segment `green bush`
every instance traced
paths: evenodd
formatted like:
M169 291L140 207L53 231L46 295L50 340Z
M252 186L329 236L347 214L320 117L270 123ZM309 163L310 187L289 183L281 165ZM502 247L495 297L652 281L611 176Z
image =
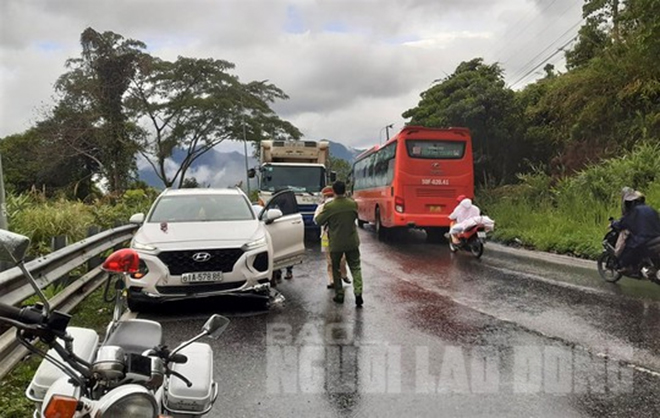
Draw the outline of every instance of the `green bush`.
M90 204L62 199L48 200L41 195L34 193L8 196L7 201L8 222L10 230L27 236L31 239L30 254L34 256L46 254L51 251L51 241L52 237L63 235L67 236L69 244L86 238L89 227L96 226L105 229L127 224L131 215L140 212L146 213L158 193L155 189L135 189L126 191L120 199L115 199L107 197L97 200Z
M519 242L528 247L544 251L570 254L586 258L596 258L601 250L601 241L606 229L609 216L619 217L621 209L621 188L627 185L645 193L648 203L657 208L660 204L660 147L656 144L641 144L632 153L591 166L573 176L562 179L553 184L553 179L538 171L519 176L519 184L506 186L493 190L480 190L478 196L479 203L484 211L497 222L493 237L505 243Z

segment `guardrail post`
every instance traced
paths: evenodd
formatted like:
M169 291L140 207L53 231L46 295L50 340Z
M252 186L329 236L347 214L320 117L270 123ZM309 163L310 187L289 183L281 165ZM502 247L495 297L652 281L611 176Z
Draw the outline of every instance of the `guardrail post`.
M51 248L53 252L65 248L68 244L68 237L65 235L56 236L51 238ZM54 283L55 286L60 286L64 287L68 286L70 278L70 274L68 273L58 278Z
M101 257L98 255L93 256L95 257L90 258L88 262L87 263L88 271L90 271L95 268L101 264ZM100 227L96 226L90 226L87 231L87 237L90 237L99 233L100 231Z

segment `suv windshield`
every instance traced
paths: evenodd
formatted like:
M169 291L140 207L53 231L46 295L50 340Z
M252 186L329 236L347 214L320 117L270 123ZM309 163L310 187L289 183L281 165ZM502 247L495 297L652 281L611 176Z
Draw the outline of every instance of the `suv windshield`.
M168 196L164 196L157 201L148 221L153 223L166 221L167 222L195 222L251 220L255 219L252 209L245 198L240 195L206 195Z
M266 191L275 192L284 189L289 189L295 192L303 192L318 193L325 185L325 171L322 167L306 166L285 166L265 165L262 170L261 190Z

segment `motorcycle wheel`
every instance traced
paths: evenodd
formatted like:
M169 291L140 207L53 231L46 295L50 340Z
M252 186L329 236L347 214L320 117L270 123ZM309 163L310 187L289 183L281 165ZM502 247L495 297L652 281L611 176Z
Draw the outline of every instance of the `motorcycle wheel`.
M621 279L622 274L617 271L616 266L616 260L613 256L606 252L603 252L597 261L597 266L599 274L603 280L609 282L614 283Z
M477 258L481 257L483 253L484 247L483 243L480 241L478 241L470 245L470 250L473 255Z

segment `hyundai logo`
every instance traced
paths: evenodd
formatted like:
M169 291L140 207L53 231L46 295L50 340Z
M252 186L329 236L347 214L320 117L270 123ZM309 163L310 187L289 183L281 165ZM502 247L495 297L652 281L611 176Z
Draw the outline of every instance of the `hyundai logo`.
M205 262L211 259L212 255L206 252L198 252L200 253L195 253L192 257L194 261L199 262Z
M440 163L436 162L435 162L431 164L431 166L433 169L437 169L440 168Z

